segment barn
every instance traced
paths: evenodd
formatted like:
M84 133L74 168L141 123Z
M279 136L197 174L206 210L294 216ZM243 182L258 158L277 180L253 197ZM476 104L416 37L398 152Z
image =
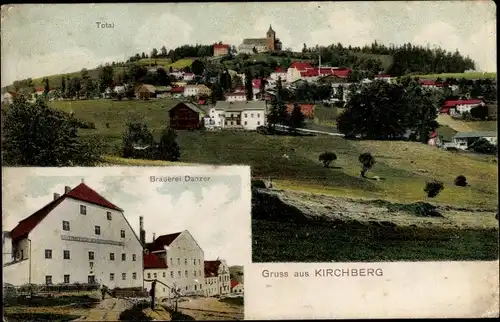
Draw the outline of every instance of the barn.
M176 130L191 130L200 129L203 124L202 120L205 115L205 111L200 107L192 103L186 102L181 102L176 105L169 111L170 123L170 127Z

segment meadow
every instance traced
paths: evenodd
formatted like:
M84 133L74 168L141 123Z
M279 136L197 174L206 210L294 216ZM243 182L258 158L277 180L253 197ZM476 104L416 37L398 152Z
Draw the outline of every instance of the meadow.
M491 79L496 80L496 73L494 72L469 72L465 73L447 73L435 74L419 75L415 75L415 77L417 77L421 79L435 79L440 78L443 80L447 78L453 78L460 79L458 78L473 79Z

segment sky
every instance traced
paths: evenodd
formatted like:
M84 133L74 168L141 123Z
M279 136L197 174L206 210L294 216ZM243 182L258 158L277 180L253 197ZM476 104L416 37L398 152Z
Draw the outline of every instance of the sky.
M227 261L228 265L242 265L251 262L250 185L250 167L167 167L161 168L141 167L135 168L105 167L103 168L4 168L3 189L2 199L4 205L3 222L3 230L12 230L19 221L29 216L53 200L53 193L64 194L64 186L76 187L83 179L85 184L122 209L126 218L139 237L139 217L143 216L147 242L151 242L154 233L158 236L188 230L204 251L206 260L214 260L218 257ZM210 181L205 183L151 183L149 176L171 176L204 174L211 177Z
M360 46L374 42L386 44L401 44L409 42L422 45L438 46L451 51L457 50L475 60L478 71L496 71L496 14L494 1L473 0L469 1L413 1L289 2L271 2L135 4L25 4L2 6L1 35L2 49L1 53L2 87L18 79L33 78L77 71L83 68L94 68L103 63L115 61L124 61L136 53L147 52L165 45L168 50L186 44L209 44L220 41L238 46L244 38L262 38L271 24L286 49L301 50L304 43L308 46L338 44ZM98 28L96 22L114 23L114 28L104 29Z

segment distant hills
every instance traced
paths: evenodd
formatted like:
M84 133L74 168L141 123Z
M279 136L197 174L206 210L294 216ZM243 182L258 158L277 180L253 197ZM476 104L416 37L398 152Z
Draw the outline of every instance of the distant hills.
M244 273L243 266L231 266L229 267L230 275L232 280L235 280L241 283L244 283Z

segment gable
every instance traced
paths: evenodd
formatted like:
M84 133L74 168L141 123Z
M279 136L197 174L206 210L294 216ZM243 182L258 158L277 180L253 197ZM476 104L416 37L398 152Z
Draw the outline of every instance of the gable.
M165 245L167 247L171 245L174 240L182 233L180 232L171 234L163 235L162 235L156 238L154 242L146 244L146 248L150 251L155 251L164 250Z
M185 238L190 241L197 247L199 251L203 251L202 249L194 238L189 232L188 230L184 230L186 231L181 232L178 237L180 236ZM176 245L174 244L181 238L175 238L172 243L172 244Z

